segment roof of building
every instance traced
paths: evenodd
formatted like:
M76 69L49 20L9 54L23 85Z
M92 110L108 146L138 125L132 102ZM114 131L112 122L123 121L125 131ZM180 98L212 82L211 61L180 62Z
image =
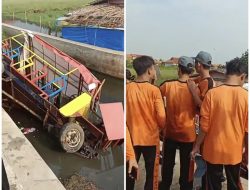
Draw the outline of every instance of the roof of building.
M161 63L164 64L172 64L177 65L178 63L179 58L177 57L171 57L171 58Z
M67 18L66 21L70 23L70 24L88 26L93 26L109 28L124 28L124 7L118 6L114 4L108 3L101 3L103 4L90 5L72 12L72 15Z

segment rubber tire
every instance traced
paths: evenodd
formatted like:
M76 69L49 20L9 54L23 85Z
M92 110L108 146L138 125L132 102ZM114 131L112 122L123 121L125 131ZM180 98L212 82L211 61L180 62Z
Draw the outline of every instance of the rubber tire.
M75 123L74 123L70 122L72 123L67 123L60 129L60 133L59 137L61 146L65 152L66 151L68 153L74 153L78 151L83 145L85 136L82 127ZM70 147L65 141L66 135L68 131L72 130L73 129L77 129L80 133L80 140L79 144L75 147Z

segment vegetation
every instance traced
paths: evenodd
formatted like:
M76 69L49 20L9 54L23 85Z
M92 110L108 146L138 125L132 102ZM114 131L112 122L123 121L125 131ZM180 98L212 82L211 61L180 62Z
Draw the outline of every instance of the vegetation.
M14 15L14 20L19 20L26 21L27 17L27 22L34 23L40 25L40 16L41 18L41 22L43 27L47 27L53 29L51 30L56 30L55 22L57 18L62 16L67 13L85 6L93 0L18 0L20 1L14 0L2 0L2 16L3 20L11 19L12 20ZM26 12L26 16L25 15Z
M163 82L166 80L175 79L177 79L178 78L177 73L177 66L169 66L167 67L163 66L159 66L160 74L160 76L156 82L156 86L157 84L158 86ZM132 65L127 63L127 69L129 69L132 75L136 75L136 73L132 66Z
M248 65L248 50L244 52L240 58L244 63Z

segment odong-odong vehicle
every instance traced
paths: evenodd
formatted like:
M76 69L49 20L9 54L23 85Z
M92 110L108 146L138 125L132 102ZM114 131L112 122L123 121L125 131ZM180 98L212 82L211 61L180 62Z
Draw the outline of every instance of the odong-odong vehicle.
M7 99L9 103L16 103L31 113L42 121L44 127L55 132L59 138L61 146L66 152L73 153L78 151L85 146L90 146L92 150L103 149L121 144L123 141L124 130L123 129L123 109L121 103L115 103L103 104L99 103L102 88L105 81L100 81L83 65L58 49L50 45L38 36L28 32L22 32L21 34L2 40L2 65L3 72L2 77L3 99Z

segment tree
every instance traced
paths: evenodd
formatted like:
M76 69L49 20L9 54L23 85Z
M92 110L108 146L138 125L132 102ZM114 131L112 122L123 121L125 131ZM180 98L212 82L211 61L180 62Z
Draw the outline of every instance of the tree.
M246 50L242 55L240 58L242 62L248 65L248 50Z

